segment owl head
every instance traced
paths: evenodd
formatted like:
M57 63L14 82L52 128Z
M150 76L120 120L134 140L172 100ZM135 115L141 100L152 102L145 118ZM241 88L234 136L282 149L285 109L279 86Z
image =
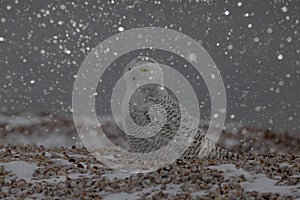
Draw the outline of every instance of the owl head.
M162 85L163 83L163 71L161 67L158 62L157 62L152 58L144 56L140 56L130 61L130 63L126 65L126 67L123 73L127 73L125 77L125 82L126 80L127 87L137 88L147 83L150 81L154 83Z

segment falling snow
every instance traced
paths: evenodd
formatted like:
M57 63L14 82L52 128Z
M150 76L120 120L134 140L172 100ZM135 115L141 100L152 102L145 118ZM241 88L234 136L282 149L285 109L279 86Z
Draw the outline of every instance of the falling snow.
M118 29L120 32L124 31L124 28L122 27L118 27Z
M286 6L284 6L281 8L282 12L286 13L288 10Z
M296 1L272 1L272 5L266 1L261 1L255 5L244 1L213 1L209 0L185 1L113 1L102 2L98 1L68 2L57 3L45 1L39 3L16 1L6 1L2 3L0 21L1 30L0 37L1 84L0 89L0 112L9 112L44 111L67 115L71 114L72 106L71 97L74 81L78 78L77 71L87 55L101 42L117 33L121 34L133 28L150 27L161 27L179 31L199 42L212 58L220 71L226 90L228 109L227 120L254 124L258 126L282 128L291 131L300 130L299 123L299 78L300 73L299 20L297 16L299 6ZM192 65L203 65L203 58L190 49L187 44L186 52L187 60L182 59L181 55L177 56L154 49L137 51L122 55L112 46L105 47L102 52L117 57L99 82L95 96L97 113L110 113L109 99L111 95L113 86L121 75L122 68L129 59L140 54L152 55L161 62L172 67L182 73L196 90L201 106L201 116L210 116L210 99L206 84L203 80L203 75L196 72ZM217 74L208 73L208 77L215 81ZM126 46L126 38L117 38ZM139 39L150 37L146 35L138 35ZM168 40L160 41L168 46Z

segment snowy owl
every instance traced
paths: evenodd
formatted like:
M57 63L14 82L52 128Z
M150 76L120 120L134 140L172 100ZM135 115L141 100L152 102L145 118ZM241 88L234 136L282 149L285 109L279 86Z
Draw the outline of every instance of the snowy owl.
M197 134L193 136L192 143L183 154L182 157L193 157L237 159L238 155L216 146L209 138L205 136L193 121L185 109L163 86L163 71L158 62L149 57L143 56L139 56L131 61L126 67L124 73L129 73L125 78L127 88L138 88L131 97L129 103L129 112L124 121L126 129L131 134L126 134L130 150L135 153L147 153L158 150L168 144L173 139L174 141L181 122L184 122L184 132L181 134L189 133L193 131ZM148 83L148 79L153 80L154 83ZM159 109L163 107L163 112ZM180 148L180 140L179 143L178 148Z

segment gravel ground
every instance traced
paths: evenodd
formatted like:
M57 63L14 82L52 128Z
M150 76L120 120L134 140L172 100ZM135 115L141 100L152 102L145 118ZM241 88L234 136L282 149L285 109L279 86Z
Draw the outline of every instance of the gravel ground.
M98 161L83 147L78 139L74 126L70 120L49 115L41 115L28 117L22 116L14 117L0 116L0 199L133 199L296 199L300 199L300 134L277 133L269 130L254 129L249 126L237 126L225 129L219 141L219 145L243 155L239 160L191 159L181 159L161 169L148 173L128 173L116 171L105 166ZM112 124L107 124L105 130L110 134L110 138L114 143L126 148L126 144L123 137Z
M1 146L0 182L1 186L0 198L13 199L59 199L63 198L72 199L88 199L92 198L105 199L291 199L300 198L300 157L298 156L272 154L264 156L256 156L244 157L237 161L219 160L203 160L199 159L179 160L172 164L153 172L132 174L115 171L102 165L83 148L50 148L18 145L18 146Z

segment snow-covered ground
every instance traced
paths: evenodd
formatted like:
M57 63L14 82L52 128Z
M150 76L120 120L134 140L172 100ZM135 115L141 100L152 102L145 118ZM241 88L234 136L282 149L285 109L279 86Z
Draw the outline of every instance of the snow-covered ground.
M256 191L262 193L271 193L275 191L282 195L292 195L299 196L300 188L299 189L300 184L296 185L277 185L278 180L280 180L280 177L276 177L275 179L267 178L266 174L260 173L262 174L250 173L242 169L238 169L234 164L221 164L223 165L215 166L210 166L209 169L215 169L219 171L223 171L224 173L224 178L236 177L241 176L245 177L248 180L244 182L241 182L241 186L246 190L244 191Z
M194 199L201 198L206 199L227 197L240 199L261 198L275 199L279 196L292 199L300 197L300 177L299 136L260 130L250 127L240 125L226 129L222 135L219 144L224 147L239 153L249 151L259 154L266 154L260 156L256 155L236 161L216 160L187 160L179 161L164 169L153 172L142 174L120 172L108 168L96 160L82 145L78 136L72 120L52 115L21 115L17 116L0 116L1 143L0 156L0 182L1 188L0 197L9 199L26 197L39 199L58 198L66 198L70 199L87 197L91 198L99 196L105 199L128 199L151 198L181 199L188 198ZM107 121L102 128L113 142L121 147L128 148L124 135L112 122ZM268 154L272 152L286 155ZM205 129L205 123L203 123L203 129Z
M74 145L82 148L82 143L78 136L73 120L70 118L60 117L49 114L38 115L30 114L24 114L22 115L10 116L0 115L0 132L1 130L0 144L19 144L42 145L46 147L70 147ZM219 139L219 145L225 148L238 153L249 152L257 154L278 153L287 153L296 155L300 155L300 135L295 133L282 133L264 129L257 129L251 126L240 123L229 123L224 126L224 130ZM95 130L100 141L104 134L115 144L120 147L128 150L128 146L125 135L115 123L110 116L104 116L98 119L102 126ZM201 120L200 125L204 132L207 128L208 124L207 120ZM82 121L82 126L94 126L88 123L90 121L86 119Z

